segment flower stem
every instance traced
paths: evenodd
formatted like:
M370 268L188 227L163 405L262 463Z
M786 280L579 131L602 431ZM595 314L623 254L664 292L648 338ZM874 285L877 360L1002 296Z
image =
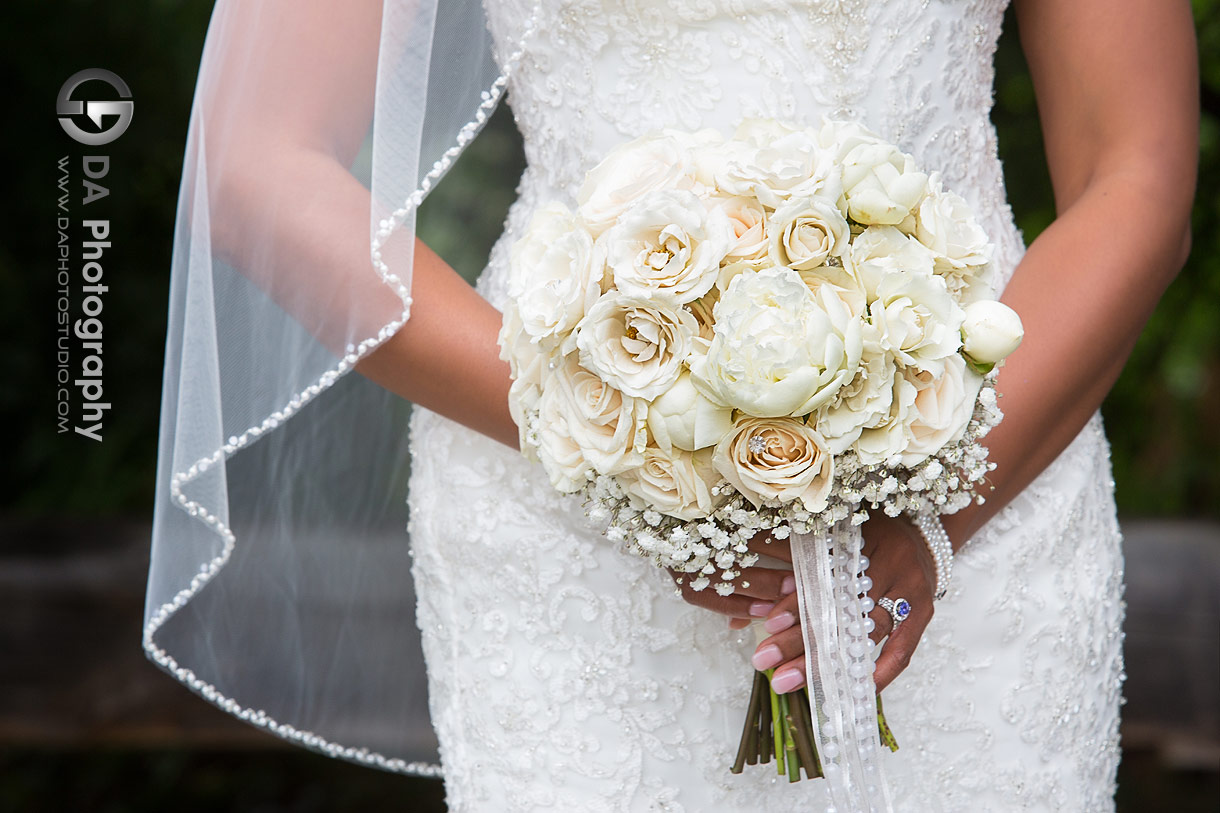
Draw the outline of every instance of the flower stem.
M779 701L782 713L783 729L785 738L784 749L784 754L789 782L796 782L800 780L799 760L796 748L790 705L788 695L779 695Z
M777 775L784 775L785 770L783 728L780 710L779 696L769 689L770 699L771 715L774 731L774 748L773 752L777 761ZM766 673L769 688L770 681L774 673L774 669L769 669Z

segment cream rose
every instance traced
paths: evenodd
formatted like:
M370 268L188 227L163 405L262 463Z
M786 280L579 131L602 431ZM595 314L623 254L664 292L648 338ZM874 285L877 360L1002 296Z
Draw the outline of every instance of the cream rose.
M707 517L717 506L710 489L719 478L711 464L711 449L694 452L673 449L667 452L655 446L648 446L643 451L643 461L640 466L627 470L618 476L618 480L630 496L647 507L682 520L693 520Z
M666 299L676 305L684 304L703 296L715 283L721 262L733 241L733 229L725 212L715 207L708 209L694 193L678 190L657 190L637 200L601 238L615 285L623 295Z
M851 270L843 265L831 266L823 265L812 269L799 271L800 277L816 298L822 296L822 288L826 288L842 301L852 315L863 320L867 318L867 296L862 285Z
M632 297L613 291L602 296L593 306L577 328L576 343L582 365L628 395L651 400L667 390L675 383L690 352L699 328L695 317L685 309L646 298Z
M819 128L815 139L820 146L831 153L835 161L839 163L856 147L865 144L877 145L886 143L880 137L857 122L852 121L828 120Z
M713 462L717 471L757 507L765 501L777 500L784 504L798 499L806 510L816 512L824 510L833 484L833 458L820 434L800 420L793 418L757 418L744 416L735 422L732 433L725 436L715 449Z
M840 171L831 154L819 147L811 135L802 131L794 131L758 146L740 141L729 142L711 153L712 173L717 188L727 195L753 197L773 210L790 197L820 195L831 200L838 200L842 192Z
M815 298L796 272L786 268L771 268L756 272L745 271L733 279L716 307L714 335L706 356L691 359L693 383L712 400L759 417L802 416L828 402L842 385L853 377L861 354L861 321L852 316L842 301L828 292Z
M598 165L589 171L577 196L579 213L595 237L611 226L623 212L637 200L652 191L665 188L689 188L694 185L696 168L688 140L670 132L660 132L622 144L612 149Z
M689 373L684 372L670 389L653 400L648 408L647 426L657 446L668 454L672 447L689 451L698 450L717 443L732 426L732 410L714 403L700 393L691 381Z
M929 184L929 192L917 208L915 236L920 242L931 250L935 258L936 270L940 273L957 276L970 275L970 270L987 264L991 259L993 247L966 201L956 194L944 190L938 173L932 173Z
M928 176L916 170L913 158L901 152L893 145L862 143L853 148L844 156L842 164L842 183L850 218L866 225L898 225L908 218L927 192Z
M573 436L570 425L569 412L566 408L564 393L557 387L548 387L543 388L538 407L539 411L537 426L538 456L553 487L560 492L569 493L581 490L587 483L594 470Z
M768 264L768 238L766 228L766 210L755 198L738 196L724 198L710 199L709 205L720 209L727 216L734 238L726 253L724 260L725 264L742 263L755 269Z
M975 401L983 380L981 376L969 369L960 354L946 358L943 372L938 376L908 368L904 374L917 390L906 428L908 441L901 462L907 466L916 465L948 444L961 438L973 413Z
M534 448L527 438L528 425L527 415L538 406L547 367L546 357L523 329L515 301L510 299L506 304L499 338L500 358L509 363L512 380L508 397L509 413L519 429L519 444L523 454L530 460L538 459Z
M899 374L892 378L892 390L888 411L877 420L864 427L853 446L861 462L867 465L883 464L898 465L908 443L907 427L917 393L916 388L906 376Z
M584 458L600 474L613 475L642 463L642 452L647 440L645 422L648 406L646 402L624 394L578 364L573 355L569 357L548 375L545 386L547 395L553 398L553 409L548 413L552 417L557 417L566 423L568 436L579 448Z
M523 329L533 342L549 350L568 341L572 330L601 293L602 261L595 251L592 236L563 204L552 203L535 213L524 236L512 246L510 295L516 303ZM570 345L562 351L570 352Z
M866 352L854 378L840 389L835 399L819 410L813 423L825 440L832 454L842 453L853 445L866 427L881 425L888 420L894 393L894 379L898 372L891 354L879 352L873 353Z
M961 346L961 327L964 314L949 292L942 277L893 271L882 278L878 286L876 299L870 304L869 313L881 347L892 354L901 365L914 367L939 375L943 368L945 359L956 355Z
M854 277L858 280L870 299L876 298L879 281L894 272L903 272L931 277L934 272L934 257L930 250L917 241L891 226L874 226L866 229L852 241L849 255L844 258Z
M981 366L994 365L1015 351L1023 339L1023 326L1016 312L1004 304L994 300L981 300L966 306L962 323L963 351L972 361Z
M804 271L823 265L830 256L841 255L847 247L850 234L848 223L833 202L819 197L793 198L782 205L770 216L768 224L769 239L768 244L769 256L774 264Z

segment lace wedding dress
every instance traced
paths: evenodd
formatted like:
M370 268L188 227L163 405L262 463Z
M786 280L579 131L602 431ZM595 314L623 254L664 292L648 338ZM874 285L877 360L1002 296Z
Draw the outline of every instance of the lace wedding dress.
M551 810L812 811L826 808L822 781L788 783L769 766L729 774L752 677L753 632L730 632L724 618L678 599L668 574L620 552L589 528L578 501L556 495L538 464L422 408L414 418L411 528L419 612L450 809L457 811ZM614 145L659 127L732 129L743 116L810 122L823 115L857 119L943 175L947 187L966 197L997 244L996 269L1006 281L1024 251L1005 196L990 113L994 56L1005 0L543 0L536 33L520 43L533 0L486 0L500 54L525 50L508 95L529 159L516 202L478 288L496 306L504 305L509 248L537 206L554 198L571 205L584 174ZM940 604L909 669L885 692L886 712L902 748L884 758L897 809L905 811L1111 810L1117 762L1121 672L1122 566L1106 441L1096 415L1060 458L988 525L958 557L952 590Z

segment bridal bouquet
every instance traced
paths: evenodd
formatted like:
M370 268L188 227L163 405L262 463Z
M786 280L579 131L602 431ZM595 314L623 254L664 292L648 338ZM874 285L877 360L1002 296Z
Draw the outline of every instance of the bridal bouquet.
M999 420L992 370L1021 340L1017 315L994 299L989 261L993 247L965 201L895 147L855 123L828 121L811 130L767 120L746 120L729 139L714 131L653 133L618 147L587 175L573 211L557 201L539 209L512 250L510 287L500 344L514 379L509 399L524 454L540 460L556 490L584 495L590 516L627 549L689 578L691 588L730 593L741 569L757 561L747 543L762 530L777 538L867 519L868 507L888 513L953 512L974 499L990 467L980 440ZM753 702L756 729L765 732L766 702ZM816 770L816 754L800 753L807 774ZM775 756L793 745L777 734Z

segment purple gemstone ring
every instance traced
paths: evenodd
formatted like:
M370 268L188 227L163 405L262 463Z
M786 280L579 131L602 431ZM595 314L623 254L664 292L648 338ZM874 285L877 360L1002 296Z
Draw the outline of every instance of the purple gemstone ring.
M909 601L904 598L892 599L884 596L875 603L880 607L890 613L893 623L893 629L896 630L899 625L909 617L911 610L911 605Z

